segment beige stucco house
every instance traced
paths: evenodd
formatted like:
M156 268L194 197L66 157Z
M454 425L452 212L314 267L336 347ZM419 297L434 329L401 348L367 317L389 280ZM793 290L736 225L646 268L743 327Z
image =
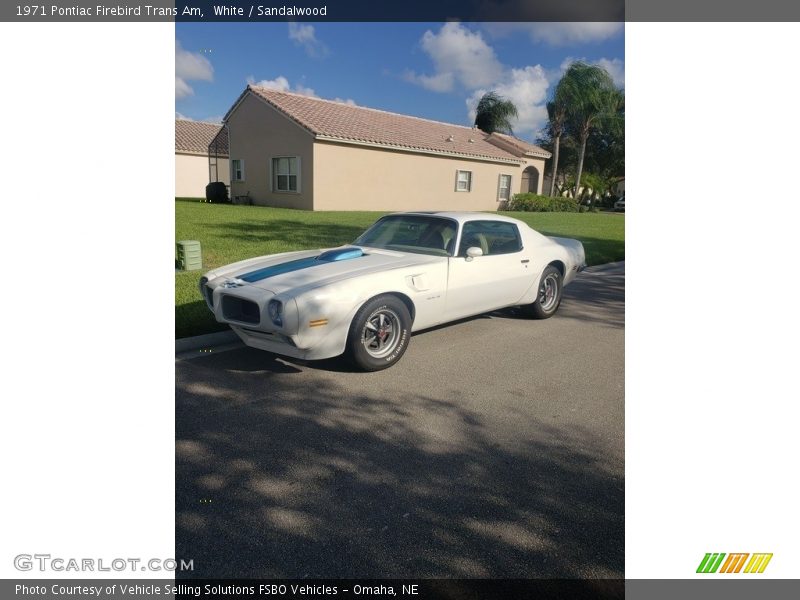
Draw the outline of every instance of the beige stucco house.
M485 133L476 129L295 94L276 91L249 85L224 118L224 126L228 132L231 167L231 197L246 196L255 204L313 210L497 210L499 204L521 190L541 193L545 159L551 157L547 151L511 136Z
M175 124L175 197L205 197L205 187L211 181L223 181L227 186L230 182L230 170L228 156L228 145L226 132L221 125L190 120L176 119Z

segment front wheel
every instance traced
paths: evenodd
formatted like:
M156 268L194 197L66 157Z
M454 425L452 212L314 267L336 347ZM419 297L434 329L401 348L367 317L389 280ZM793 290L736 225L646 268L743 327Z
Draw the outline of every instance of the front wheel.
M389 295L375 297L363 305L356 314L349 329L346 354L350 361L362 370L369 371L378 371L389 367L402 357L407 348L410 337L411 317L405 304L399 298Z
M546 268L541 277L536 299L530 304L523 306L523 312L528 316L538 319L545 319L551 317L557 310L560 304L563 286L561 273L557 268L551 265Z

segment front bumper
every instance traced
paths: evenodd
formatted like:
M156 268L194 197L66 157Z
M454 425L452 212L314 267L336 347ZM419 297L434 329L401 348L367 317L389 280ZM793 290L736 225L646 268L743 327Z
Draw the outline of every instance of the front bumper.
M297 305L294 299L284 299L284 326L279 328L274 326L269 316L267 308L270 300L276 296L267 291L250 286L228 287L217 286L212 288L205 284L200 288L210 310L218 322L229 325L247 346L288 357L307 360L315 360L331 358L343 353L347 332L339 327L328 326L317 328L300 327Z
M295 345L294 339L275 333L256 330L231 324L233 330L247 346L288 357L306 360L319 360L332 358L341 355L344 350L344 338L337 331L330 335L325 335L318 339L316 343L307 348L300 348Z
M310 359L313 352L308 349L301 349L296 346L291 338L278 333L255 330L231 324L229 324L233 330L247 346L281 355L299 359Z

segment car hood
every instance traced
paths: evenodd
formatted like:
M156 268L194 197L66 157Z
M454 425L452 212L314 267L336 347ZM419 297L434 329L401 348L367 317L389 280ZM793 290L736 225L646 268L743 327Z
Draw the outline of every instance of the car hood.
M278 294L297 288L313 288L358 276L444 260L446 257L401 252L365 247L347 246L345 247L294 252L268 256L252 259L217 269L207 274L209 279L218 278L235 281L238 285L253 286Z

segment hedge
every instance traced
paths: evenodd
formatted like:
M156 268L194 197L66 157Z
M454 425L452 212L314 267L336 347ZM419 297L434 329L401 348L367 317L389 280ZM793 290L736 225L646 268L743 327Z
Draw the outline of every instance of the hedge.
M508 210L512 211L535 212L579 212L578 202L575 199L563 197L552 197L530 193L522 193L520 194L515 194L509 204Z

